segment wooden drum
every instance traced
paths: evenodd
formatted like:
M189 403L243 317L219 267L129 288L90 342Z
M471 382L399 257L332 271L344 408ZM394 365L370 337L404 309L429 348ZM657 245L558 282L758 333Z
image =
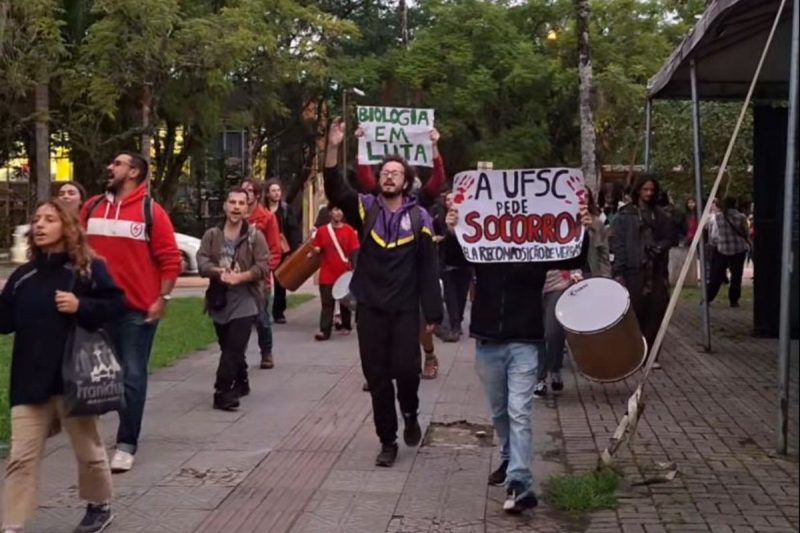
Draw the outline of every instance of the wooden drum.
M644 363L648 349L646 341L642 335L626 288L614 280L606 278L589 278L566 289L557 302L555 310L556 318L565 331L568 344L577 368L588 379L598 382L615 382L626 378L636 372Z
M280 282L281 286L291 291L295 291L319 269L320 261L319 255L314 251L313 240L309 239L283 262L274 273L275 278Z

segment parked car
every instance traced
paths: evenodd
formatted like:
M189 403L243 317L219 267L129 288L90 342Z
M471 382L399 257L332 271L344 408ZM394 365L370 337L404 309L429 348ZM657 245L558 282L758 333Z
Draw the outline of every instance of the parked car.
M198 268L196 256L200 246L200 239L195 237L179 233L175 233L176 241L182 257L182 272L184 275L189 274L198 274ZM27 262L28 247L27 236L29 229L29 225L20 225L15 228L13 235L13 243L10 251L11 263L20 264Z

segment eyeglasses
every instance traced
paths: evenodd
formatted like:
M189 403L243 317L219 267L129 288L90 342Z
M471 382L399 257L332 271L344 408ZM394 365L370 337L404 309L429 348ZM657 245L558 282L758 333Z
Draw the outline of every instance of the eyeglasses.
M385 170L380 172L380 177L387 178L399 178L403 176L404 176L404 172L396 170L394 171L385 171Z

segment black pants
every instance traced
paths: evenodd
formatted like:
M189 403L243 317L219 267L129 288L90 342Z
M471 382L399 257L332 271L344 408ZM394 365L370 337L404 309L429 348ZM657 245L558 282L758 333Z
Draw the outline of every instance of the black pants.
M232 320L225 324L214 323L216 333L221 350L221 354L216 376L215 388L218 393L225 393L231 391L235 384L247 382L248 378L246 358L245 354L253 325L257 317L245 317Z
M319 288L322 308L320 316L320 331L329 337L332 331L334 314L336 305L336 301L332 294L333 285L320 285ZM340 304L341 325L343 329L349 330L352 328L351 323L351 310L345 306Z
M741 294L742 279L745 261L747 255L747 251L732 255L724 255L715 250L713 253L712 268L709 278L707 291L709 302L713 301L717 295L723 282L727 276L725 271L730 270L730 274L728 294L729 302L733 305L738 304Z
M633 308L642 332L647 341L649 350L653 345L659 328L664 317L669 300L668 283L668 276L664 274L654 274L650 289L645 289L645 277L642 271L634 273L626 273L624 277L626 287L629 292Z
M420 315L418 309L397 313L386 313L379 310L360 306L358 310L357 327L362 368L368 384L372 402L374 421L377 435L382 443L394 443L397 437L398 423L395 405L395 390L394 379L397 385L396 396L402 413L416 415L419 405L418 392L420 381L421 356L419 342Z
M286 290L275 277L274 279L274 287L272 307L272 315L274 320L277 321L285 318L285 313L287 306L287 301Z
M451 268L445 267L441 276L443 284L445 303L449 320L449 325L452 331L461 332L465 307L470 285L472 278L472 269L469 267L463 267Z

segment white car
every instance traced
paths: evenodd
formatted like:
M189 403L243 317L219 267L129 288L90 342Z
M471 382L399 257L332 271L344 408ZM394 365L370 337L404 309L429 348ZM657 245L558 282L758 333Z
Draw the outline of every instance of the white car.
M175 233L176 242L181 253L182 263L182 274L198 274L198 266L196 256L200 246L200 239L187 235L179 233ZM10 252L11 262L17 264L26 263L28 250L27 236L29 229L29 225L20 225L15 228L13 235L13 243Z

